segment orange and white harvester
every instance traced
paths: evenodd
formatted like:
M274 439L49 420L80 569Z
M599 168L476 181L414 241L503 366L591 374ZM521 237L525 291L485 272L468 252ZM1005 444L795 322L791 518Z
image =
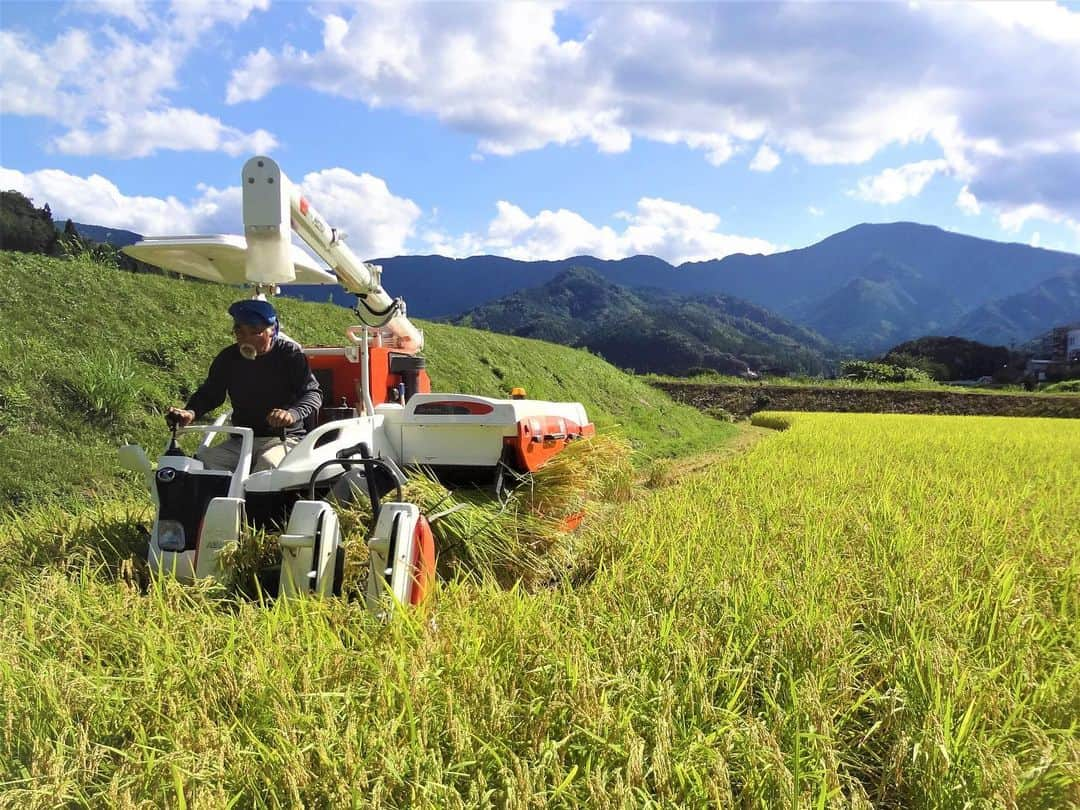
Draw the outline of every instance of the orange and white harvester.
M202 434L201 451L221 432L241 437L241 459L234 472L206 470L198 456L183 455L173 439L153 466L142 448L131 444L120 449L121 465L143 474L157 509L147 556L153 572L186 580L223 577L219 556L225 547L238 541L243 525L285 527L280 539L282 557L278 593L283 597L340 593L344 557L335 499L368 496L374 517L368 540L370 564L365 596L374 609L388 593L401 604L416 604L429 592L434 580L435 548L427 518L399 496L405 469L423 468L448 481L501 484L503 474L533 472L570 442L595 432L582 404L433 392L421 353L424 335L407 318L403 300L390 298L381 285L381 267L361 261L270 157L250 158L242 170L244 235L150 237L124 250L134 258L180 274L231 285L249 285L258 299L275 294L286 284L339 284L357 297L358 325L347 328L345 345L303 348L323 392L323 407L306 434L275 469L251 474L252 430L228 425L226 413L212 424L181 427L175 433ZM327 263L328 271L292 243L293 232Z

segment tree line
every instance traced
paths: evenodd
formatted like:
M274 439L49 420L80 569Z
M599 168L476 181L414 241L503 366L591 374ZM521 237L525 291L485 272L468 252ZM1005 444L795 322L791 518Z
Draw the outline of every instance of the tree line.
M48 202L40 208L35 207L33 201L17 190L0 191L0 249L40 254L63 258L86 256L105 265L132 272L173 275L129 256L110 244L93 240L80 235L71 218L66 220L62 228L58 228Z

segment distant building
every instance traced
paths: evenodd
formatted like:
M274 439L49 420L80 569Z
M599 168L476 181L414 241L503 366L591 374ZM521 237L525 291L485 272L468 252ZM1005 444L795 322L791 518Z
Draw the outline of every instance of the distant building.
M1025 370L1025 380L1029 385L1059 379L1074 378L1080 370L1080 322L1053 328L1042 341L1041 357L1028 360Z
M1071 327L1067 329L1066 346L1066 362L1071 363L1080 361L1080 328Z
M1056 327L1050 331L1042 346L1042 358L1052 362L1061 363L1077 362L1080 358L1080 322L1067 325Z

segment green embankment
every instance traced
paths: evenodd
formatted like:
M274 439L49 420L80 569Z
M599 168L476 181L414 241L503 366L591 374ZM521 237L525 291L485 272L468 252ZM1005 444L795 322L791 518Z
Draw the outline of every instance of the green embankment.
M155 454L167 437L161 415L168 405L181 403L202 379L213 356L232 339L226 308L241 292L219 286L123 272L87 261L68 261L2 251L0 263L0 503L76 493L96 493L117 487L116 448L125 441L138 441ZM599 429L619 427L646 458L688 453L722 442L733 434L733 427L707 418L583 351L439 324L420 323L427 336L428 369L435 389L505 397L513 386L524 386L532 397L583 402ZM355 315L341 307L282 299L279 303L286 331L302 343L341 345L345 326L355 323Z
M0 528L0 805L23 808L70 806L149 807L707 807L1064 808L1080 803L1080 641L1079 490L1080 438L1067 420L815 414L758 417L787 430L670 488L648 493L585 530L579 567L562 585L534 593L461 583L444 584L428 607L382 626L355 603L308 601L262 607L164 583L144 593L128 583L124 561L135 541L131 517L112 507L66 524L46 510Z

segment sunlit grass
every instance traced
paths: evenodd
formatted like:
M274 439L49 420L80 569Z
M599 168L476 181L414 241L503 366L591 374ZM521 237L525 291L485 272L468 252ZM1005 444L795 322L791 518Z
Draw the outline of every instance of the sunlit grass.
M0 803L10 806L298 806L448 807L643 806L1068 807L1080 803L1080 656L1078 652L1080 435L1069 420L788 414L788 428L709 470L640 496L587 526L578 563L586 575L535 591L471 581L444 584L428 606L380 625L355 602L336 600L266 605L161 582L148 588L124 573L138 515L105 505L92 517L64 518L58 506L2 523L0 544ZM86 553L108 539L112 551Z

